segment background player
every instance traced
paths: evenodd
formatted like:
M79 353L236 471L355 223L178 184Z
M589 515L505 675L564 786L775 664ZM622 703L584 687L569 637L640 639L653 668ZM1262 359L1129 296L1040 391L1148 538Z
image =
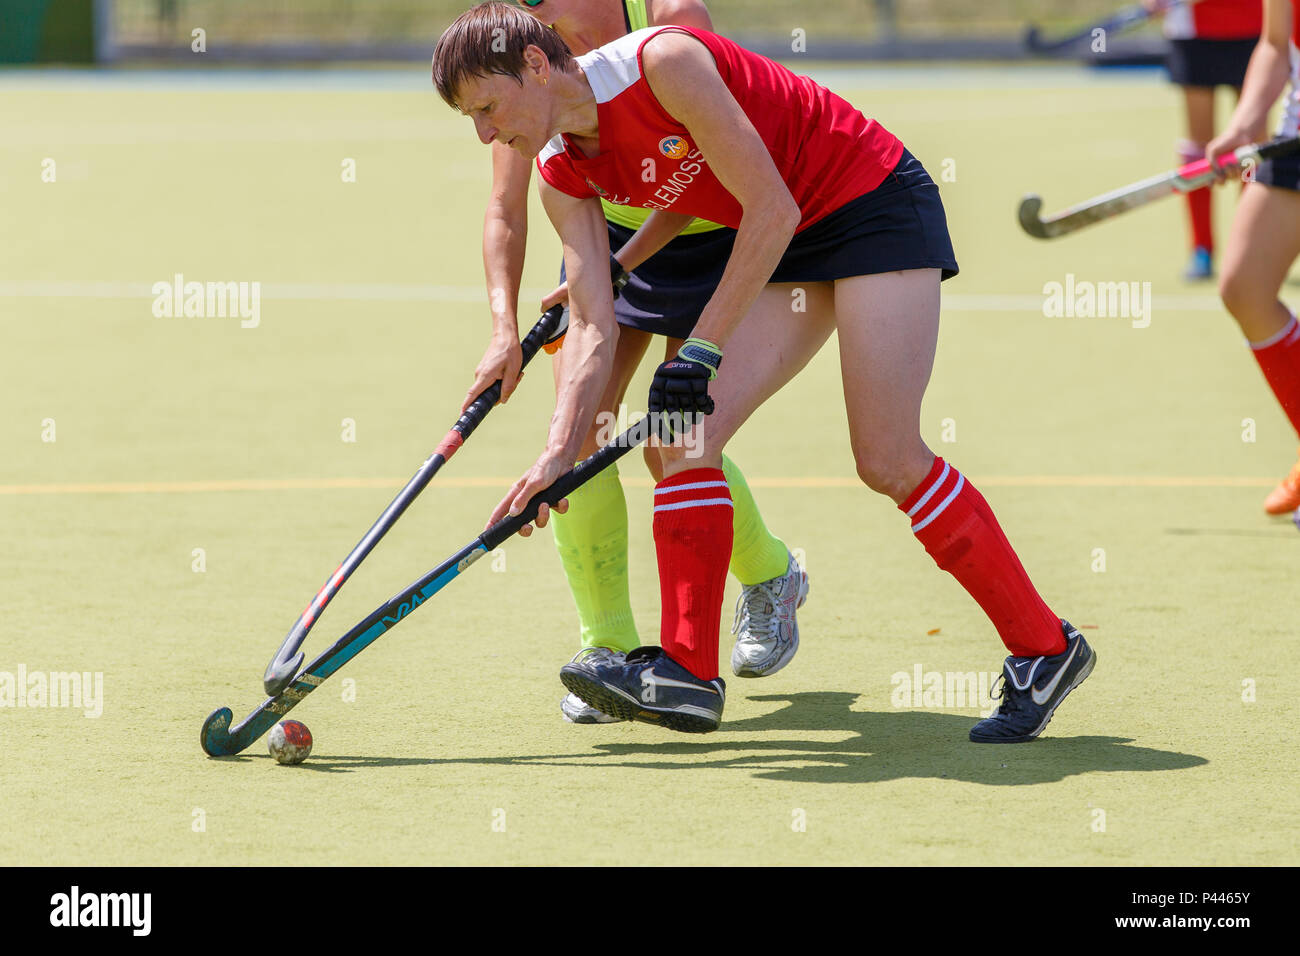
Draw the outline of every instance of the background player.
M1240 326L1265 377L1293 426L1300 432L1300 330L1294 313L1280 298L1281 287L1300 252L1300 157L1293 155L1261 163L1241 196L1228 240L1219 287L1223 302ZM1251 59L1242 97L1224 133L1211 142L1206 153L1212 160L1258 137L1271 108L1290 82L1278 134L1295 137L1300 131L1300 0L1264 0L1264 28ZM1280 514L1300 507L1300 466L1299 462L1264 502L1268 513Z
M1261 29L1262 19L1260 0L1196 0L1171 5L1170 0L1143 0L1143 5L1157 15L1164 15L1164 31L1171 44L1167 64L1172 81L1183 89L1187 136L1176 145L1179 166L1203 158L1206 146L1215 135L1215 88L1228 85L1239 95L1250 58ZM1187 193L1192 252L1184 277L1195 280L1213 277L1214 239L1211 190L1205 189Z

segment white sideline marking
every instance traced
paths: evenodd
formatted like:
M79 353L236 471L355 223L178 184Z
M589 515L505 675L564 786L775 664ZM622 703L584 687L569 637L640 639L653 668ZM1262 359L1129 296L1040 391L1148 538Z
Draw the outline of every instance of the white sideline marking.
M0 496L115 494L179 494L225 492L357 489L399 489L410 479L345 477L341 478L225 479L178 481L76 483L40 483L0 485ZM975 485L989 487L1081 488L1094 487L1123 488L1271 488L1277 482L1274 477L1161 476L1084 475L1047 476L990 476L979 478ZM866 490L859 479L848 477L773 477L747 479L752 487L790 490L841 488ZM438 479L438 486L452 488L509 488L515 478L487 476ZM654 488L654 482L648 478L622 478L622 485L633 488Z
M486 302L486 289L479 286L451 286L387 283L284 283L262 282L262 299L294 301ZM0 298L72 298L153 299L152 282L134 281L60 280L26 280L0 279ZM942 309L952 312L1023 312L1042 313L1044 296L1037 294L972 293L968 294L945 294L942 299ZM1155 295L1152 308L1173 312L1224 312L1221 301L1215 295ZM521 297L541 299L549 289L522 289ZM170 274L160 279L171 281Z

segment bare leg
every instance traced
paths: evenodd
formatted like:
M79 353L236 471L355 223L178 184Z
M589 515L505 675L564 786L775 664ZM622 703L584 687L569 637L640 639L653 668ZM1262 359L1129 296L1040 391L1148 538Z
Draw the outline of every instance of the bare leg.
M720 468L724 446L754 411L806 366L834 330L834 303L831 283L809 283L801 284L769 284L726 346L724 363L716 381L709 386L716 411L705 419L682 445L660 447L665 479L690 468ZM796 288L806 292L806 311L796 313L792 307Z
M1039 596L984 498L951 463L940 463L920 435L920 408L935 356L940 308L939 269L922 269L845 279L835 283L835 301L845 396L853 452L859 476L870 488L890 497L910 517L914 534L939 566L953 575L983 609L1014 656L1056 655L1066 646L1060 622Z
M1233 221L1223 261L1223 271L1219 288L1225 306L1237 321L1248 342L1262 342L1277 334L1291 318L1290 310L1279 300L1279 292L1293 263L1300 254L1300 193L1255 183L1244 190Z

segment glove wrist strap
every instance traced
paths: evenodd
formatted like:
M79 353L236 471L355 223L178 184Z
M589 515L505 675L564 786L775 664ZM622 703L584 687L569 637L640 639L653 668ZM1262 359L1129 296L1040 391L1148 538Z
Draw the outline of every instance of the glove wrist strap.
M710 372L710 380L715 379L723 357L722 347L701 338L691 337L686 340L678 353L678 357L684 360L695 362L706 366Z

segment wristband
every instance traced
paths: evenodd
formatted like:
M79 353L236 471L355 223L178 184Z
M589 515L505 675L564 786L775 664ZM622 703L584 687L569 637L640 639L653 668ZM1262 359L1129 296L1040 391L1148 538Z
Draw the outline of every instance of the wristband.
M611 278L613 285L613 293L615 298L619 297L620 292L629 281L629 274L618 261L612 253L610 256Z
M704 339L692 337L687 339L678 353L678 357L684 360L698 363L708 367L710 374L710 380L715 379L723 357L723 351L721 347Z

